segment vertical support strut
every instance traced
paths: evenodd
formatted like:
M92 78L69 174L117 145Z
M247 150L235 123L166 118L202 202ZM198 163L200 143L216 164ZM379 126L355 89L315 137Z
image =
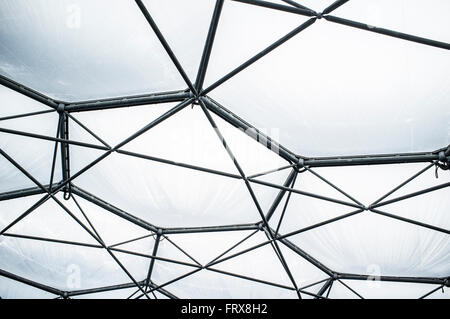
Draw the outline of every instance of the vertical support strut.
M154 267L155 259L156 258L151 258L149 268L147 277L145 283L145 289L144 287L145 291L149 286L151 279L152 272ZM155 240L154 246L153 248L152 257L154 257L156 256L160 241L162 233L162 229L158 229L157 234Z
M332 278L330 278L322 287L317 294L317 296L323 296L327 290L327 289L331 287L332 284L334 279ZM320 298L318 297L314 298L316 299Z
M69 144L67 143L61 142L61 158L62 176L62 180L65 181L70 178L70 173ZM60 136L62 139L69 140L69 119L67 113L65 113L65 105L60 103L58 107L58 111L60 118ZM64 199L68 200L70 197L70 184L68 183L63 187L64 195Z
M224 0L217 0L211 22L203 52L198 72L197 77L195 84L195 87L199 93L202 88L206 73L215 36L219 20L223 5Z
M277 196L271 206L266 216L267 221L269 221L279 205L282 199L287 191L286 189L281 189L277 195ZM297 173L295 169L293 169L287 178L284 184L282 184L286 187L289 187L294 179Z

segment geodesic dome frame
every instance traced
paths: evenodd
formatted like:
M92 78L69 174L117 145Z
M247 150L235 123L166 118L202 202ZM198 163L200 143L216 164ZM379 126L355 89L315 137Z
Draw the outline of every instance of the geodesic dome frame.
M315 256L313 251L307 251L290 239L294 236L346 221L355 216L366 218L371 214L381 216L387 220L404 223L445 235L442 240L447 246L450 230L445 226L437 225L384 210L385 206L446 189L450 186L450 181L391 197L434 168L437 172L449 170L450 146L444 146L436 151L366 155L313 157L302 156L281 145L248 122L214 100L209 93L303 31L311 27L319 20L351 27L433 47L437 50L450 50L450 44L373 26L332 15L333 11L349 1L337 0L321 12L316 12L294 1L284 0L285 4L256 0L233 0L242 4L309 17L306 21L207 87L204 83L224 1L216 1L195 82L186 73L174 52L144 3L140 0L135 0L136 4L187 86L185 90L72 102L58 100L38 92L0 74L0 84L47 106L47 110L5 116L0 119L0 125L11 120L28 118L33 119L45 114L57 114L56 133L55 137L12 128L0 127L1 134L25 137L29 140L46 140L53 144L50 181L45 185L9 152L8 145L3 143L0 152L4 160L34 183L33 187L11 190L0 193L0 203L39 195L39 199L0 228L0 238L73 246L104 251L128 278L130 282L79 289L62 289L0 268L0 276L28 285L62 298L68 298L115 291L133 291L128 297L169 298L180 297L170 289L176 283L182 283L196 274L206 272L257 284L263 289L270 287L288 291L291 297L330 298L338 285L356 297L366 297L348 282L380 282L422 284L428 291L416 297L427 297L450 286L450 276L406 276L377 273L350 273L338 271ZM145 220L78 185L77 179L113 154L190 170L199 174L210 174L240 182L258 214L253 222L210 226L168 227L154 224L152 220ZM210 135L217 135L217 144L222 144L237 172L232 173L123 149L126 145L160 125L190 106L200 112L211 126ZM406 165L413 163L423 166L374 202L368 204L352 196L332 181L318 173L317 168L356 167L368 165ZM96 128L85 125L76 115L110 110L165 103L176 103L142 127L134 127L135 132L111 146L96 132ZM16 233L9 231L27 219L47 201L53 202L96 242L90 243ZM233 145L223 133L219 120L230 124L264 147L264 152L273 152L287 164L261 173L249 174L242 168L239 156L233 152ZM290 231L283 231L284 220L292 196L302 196L345 208L351 211L299 227L295 224ZM239 272L220 269L220 264L253 253L262 248L268 248L287 278L287 282L277 282L251 276ZM174 242L172 235L203 234L205 241L219 233L240 233L246 234L207 262L199 261L190 252L190 247ZM89 208L91 204L120 218L125 223L130 223L144 230L146 234L111 243L106 243L97 224L89 217ZM295 188L296 182L303 179L304 174L310 174L339 194L343 199ZM153 272L156 263L184 266L190 270L163 282L154 279ZM298 279L303 268L294 271L296 258L308 264L324 275L320 279L301 286ZM98 151L102 154L74 171L71 168L77 159L72 158L71 148ZM141 258L146 262L146 276L137 277L122 260L123 255ZM255 192L255 187L267 188L277 192L266 209ZM91 137L93 142L71 139L70 122ZM142 250L122 248L128 244L145 239L153 239L152 246ZM164 240L180 256L160 255L160 246ZM289 172L281 184L268 181L263 178L281 172ZM267 239L249 247L238 249L257 233ZM258 264L267 263L264 259L251 258ZM54 173L60 170L61 179ZM287 258L287 251L295 257ZM9 259L4 249L4 260Z

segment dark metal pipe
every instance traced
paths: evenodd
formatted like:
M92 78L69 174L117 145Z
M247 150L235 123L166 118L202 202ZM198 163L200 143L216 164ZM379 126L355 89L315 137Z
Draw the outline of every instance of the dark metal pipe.
M163 234L167 235L168 234L185 234L192 233L215 232L236 231L255 230L259 228L258 224L241 224L239 225L235 225L213 226L198 227L172 228L166 228L162 229Z
M155 157L147 155L121 150L116 150L117 153L129 156L143 159L162 163L170 165L177 166L185 168L190 169L217 175L231 178L236 179L241 179L242 177L238 175L220 171L215 170L197 166L188 164Z
M135 238L124 241L114 244L108 246L108 248L112 248L126 244L140 240L153 236L154 236L154 233L150 233L150 234L145 235Z
M34 204L18 217L5 227L2 229L0 229L0 236L4 234L5 232L16 224L27 216L44 203L50 198L50 195L46 194L48 195L45 195L38 201Z
M0 269L0 276L2 276L22 283L42 290L56 295L62 296L63 292L62 291L52 287L41 284L25 278L19 276L11 273L4 270Z
M269 221L279 205L282 199L287 191L286 189L281 189L274 200L266 215L266 220ZM283 185L284 187L289 188L291 184L297 174L297 173L294 168L291 172Z
M306 170L324 182L354 202L362 207L364 206L364 205L353 197L348 194L340 188L335 185L311 169L307 167L305 167Z
M174 107L160 116L156 119L121 142L114 147L110 149L102 155L71 176L68 180L62 181L63 185L70 182L88 170L107 157L112 153L146 132L172 116L183 109L192 102L192 99L188 99ZM61 186L52 191L55 193L60 190L65 186Z
M4 121L8 120L21 118L33 116L44 114L51 113L55 112L55 110L45 110L43 111L39 111L27 113L22 114L18 114L9 116L2 117L1 116L0 121Z
M244 133L263 145L264 146L286 160L290 162L297 163L298 159L296 155L266 135L261 132L253 126L242 119L212 99L208 97L202 97L201 99L205 104L208 110L212 112L227 122L239 129Z
M377 204L395 192L425 172L429 169L435 165L433 163L428 165L423 169L419 171L419 172L415 174L387 193L375 201L371 206L373 206Z
M281 11L288 12L305 16L311 17L315 15L315 12L306 8L306 7L302 6L300 7L297 3L294 8L294 6L288 6L271 2L260 0L232 0L234 1L249 4Z
M247 176L247 178L255 178L271 174L272 173L278 172L286 169L295 167L298 164L292 164L288 165L274 169L273 169L266 171L260 173L254 174Z
M358 208L362 208L362 206L361 205L343 201L324 196L295 189L271 183L255 179L248 179L250 182L276 188L287 191L310 197L335 203L351 207Z
M137 286L133 283L128 283L124 284L114 285L109 286L87 289L72 291L67 292L68 297L77 296L90 294L106 292L136 287ZM161 288L159 291L161 293L172 299L177 299L177 297L172 294L166 290L165 290ZM144 280L141 281L137 283L141 285L143 285L144 284ZM149 282L149 286L153 288L154 284L150 283Z
M332 283L334 279L332 278L328 279L327 281L321 288L317 294L318 297L314 298L317 299L320 297L318 296L323 296L323 295L332 284Z
M82 189L74 185L72 187L72 193L77 195L94 204L122 218L149 231L156 232L158 228L143 220L131 215L128 213L114 206Z
M25 189L17 190L1 193L0 194L0 201L8 200L13 199L25 197L35 195L47 193L41 188L39 187L31 187ZM43 186L47 189L50 185L45 185Z
M159 29L157 25L153 19L145 6L141 0L135 0L136 3L149 24L167 53L177 69L180 74L192 92L196 92L196 90L192 84L189 78L182 67L172 50Z
M56 110L58 106L59 102L45 95L25 86L8 78L4 76L0 75L0 84L9 88L28 97L46 105Z
M323 14L328 14L335 10L350 0L337 0L325 9L323 10Z
M69 144L65 142L61 142L61 158L62 180L65 181L70 178L70 157ZM68 115L64 112L60 112L60 131L59 133L62 139L69 140L69 128ZM66 195L71 185L67 183L64 187L64 196L66 199Z
M4 233L3 236L8 237L31 240L49 242L77 246L81 246L91 248L104 248L102 247L104 246L85 243L69 241L56 239L47 238L18 234L14 234Z
M411 277L389 276L377 276L376 279L380 281L397 282L417 283L430 284L436 284L440 285L445 284L446 278L442 278L420 277ZM349 273L336 273L336 277L339 279L356 280L372 280L374 279L373 275L347 274Z
M68 104L65 109L68 112L78 112L102 110L144 105L145 105L174 102L180 102L191 96L191 92L181 91L176 91L172 92L166 92L135 96L131 96L108 99L79 102Z
M364 297L362 296L348 285L343 281L339 279L336 280L349 290L361 299L364 299Z
M266 229L267 230L269 226L261 207L252 188L241 167L231 150L227 145L227 143L217 126L217 125L208 110L203 100L200 100L200 104L202 109L211 125L215 130L216 134L221 141L229 156L234 163L235 166L239 173L242 177L246 186L255 205L262 220L262 222ZM299 298L301 299L301 295L298 291L296 283L285 261L282 253L278 246L278 244L275 240L275 242L271 243L276 251L284 268L288 275L291 281L295 288ZM273 233L269 230L269 237L274 240Z
M325 273L330 276L333 276L333 271L311 256L287 239L283 238L278 240L297 254L321 270Z
M309 10L309 11L313 12L315 11L305 6L300 4L297 2L290 0L282 0L282 1L291 5L292 6L297 7L295 8L300 8L305 10Z
M335 217L335 218L330 219L302 228L298 230L292 231L288 233L278 236L277 239L282 239L286 238L305 232L334 222L351 217L358 214L362 213L364 210L360 209L360 210L353 211L349 213Z
M151 276L152 274L155 261L155 257L150 260L150 263L146 281L145 280L145 284L147 287L151 280ZM158 233L155 240L153 249L152 254L153 258L154 257L156 256L160 241L161 237L161 232L158 232Z
M76 141L68 140L61 138L52 137L33 133L25 132L14 130L4 128L0 128L0 132L33 138L62 143L80 146L90 148L102 150L106 151L110 150L110 148L103 146Z
M171 284L175 282L179 281L200 271L201 270L202 270L201 268L197 268L197 269L173 279L165 283L158 285L152 285L152 287L151 289L147 291L149 293L155 291L160 291L161 289L162 288ZM136 297L136 299L140 299L143 295L144 294L140 294L140 295Z
M208 267L204 269L214 272L242 279L267 285L268 285L288 290L296 290L292 287L291 287L271 282L246 276L229 272L213 268Z
M430 229L447 234L450 234L450 230L445 229L431 225L427 224L417 221L406 218L396 215L391 214L386 212L375 209L371 209L372 212L380 215L399 220L408 223L416 225L422 227Z
M123 249L115 248L108 248L108 250L118 252L125 254L128 254L145 258L157 260L164 262L182 265L185 266L197 268L201 268L201 266L194 264L187 263L185 262L167 258L156 256L146 254L138 252L131 251Z
M408 194L389 200L380 202L380 203L370 206L369 209L371 209L383 206L390 204L410 198L422 195L431 192L448 187L450 187L450 182L449 182L431 187L415 192Z
M163 295L171 299L179 299L179 298L165 289L160 287L157 289L155 289L159 286L155 284L151 282L151 283L148 284L148 288L149 286L152 290L152 292L156 290Z
M419 298L419 299L423 299L427 297L437 291L441 289L443 289L444 285L441 285L433 289L424 295Z
M406 153L401 154L383 155L350 156L340 157L309 158L304 160L304 166L313 167L326 167L343 166L366 165L397 164L414 163L425 163L434 161L439 159L439 155L432 153L423 153L411 155Z
M125 284L121 284L102 287L87 289L71 291L68 291L67 294L69 297L76 296L91 294L105 292L130 288L136 287L137 286L133 283L129 283ZM137 283L141 285L142 285L144 281L141 281Z
M173 245L176 248L183 254L199 266L201 267L202 265L194 258L184 250L180 247L173 241L167 236L163 235L163 238Z
M91 130L86 126L69 113L68 112L66 113L69 118L76 123L88 133L98 141L102 144L109 149L112 147L107 143Z
M216 259L208 264L208 266L214 265L220 263L253 250L257 249L273 242L274 240L285 241L285 246L287 242L292 245L291 249L296 246L290 242L287 238L288 237L302 233L322 226L328 224L350 217L357 214L363 210L359 210L347 214L336 217L332 219L321 222L304 228L276 237L276 239L272 239L261 243L231 255L218 260ZM331 270L329 270L329 274L331 277L332 273ZM327 269L324 265L324 269ZM314 262L310 262L314 264ZM318 267L321 269L323 268ZM315 259L310 259L313 260Z
M420 37L404 33L383 28L381 28L358 22L329 15L323 17L328 21L352 27L385 35L405 40L427 45L448 50L450 50L450 44L448 43L438 41Z
M257 229L252 232L244 238L226 250L209 262L208 261L207 265L211 265L212 264L219 259L224 256L231 251L246 241L253 236L258 232L259 232L259 229Z
M210 25L207 37L198 71L195 86L198 93L201 90L203 85L208 65L217 28L224 1L225 0L217 0Z

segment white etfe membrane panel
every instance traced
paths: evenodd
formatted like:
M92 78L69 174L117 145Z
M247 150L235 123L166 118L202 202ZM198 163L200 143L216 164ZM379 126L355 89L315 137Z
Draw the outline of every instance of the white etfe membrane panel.
M179 0L5 0L0 2L0 237L0 298L331 298L449 298L450 255L449 174L450 138L450 2L443 0L424 1L406 0L345 0L331 12L324 10L335 1L299 0L299 7L285 1ZM353 165L354 158L370 160L370 165ZM292 35L302 24L306 28Z

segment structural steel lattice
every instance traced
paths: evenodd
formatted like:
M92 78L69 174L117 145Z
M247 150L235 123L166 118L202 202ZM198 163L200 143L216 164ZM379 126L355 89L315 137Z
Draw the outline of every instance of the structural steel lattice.
M331 269L290 241L289 237L365 212L370 212L449 235L450 230L391 214L382 210L383 206L448 187L450 183L446 183L388 200L386 198L431 168L448 170L450 161L450 145L431 152L352 156L326 157L309 157L298 155L281 145L277 146L277 154L290 163L286 167L251 176L245 174L214 121L212 113L245 132L254 131L258 134L247 134L269 149L276 142L208 96L210 92L302 31L310 27L319 19L434 47L449 50L450 44L436 41L341 18L330 14L349 0L337 0L321 12L316 12L294 1L283 0L287 5L258 0L232 0L243 3L310 17L308 20L206 88L203 85L224 0L216 0L213 14L195 82L190 80L162 33L141 0L134 0L187 85L187 90L71 103L56 100L0 75L1 84L48 106L48 110L0 118L0 121L54 112L59 114L58 132L55 137L2 128L0 132L55 142L50 184L43 185L21 166L4 149L0 149L0 154L33 182L36 187L1 193L0 201L41 194L42 198L6 227L0 230L0 236L104 249L131 279L129 283L83 290L63 291L0 269L0 275L65 298L134 287L137 291L128 298L152 297L156 291L170 298L177 298L170 290L170 284L202 270L217 272L222 274L294 291L300 299L306 295L318 298L328 298L334 282L339 282L361 299L361 295L341 280L369 280L371 275L363 274L339 273ZM77 186L75 179L114 152L129 156L241 180L245 185L260 215L260 220L255 223L205 227L165 228L154 225L114 206ZM190 105L199 106L222 142L239 173L233 174L122 150L123 146ZM71 140L68 122L76 120L71 113L163 103L178 102L180 103L115 146L109 145L85 126L87 132L100 142L102 146ZM366 206L315 172L314 167L397 164L403 163L428 163L428 165L372 204ZM267 241L225 257L226 253L240 245L246 238L207 264L200 264L179 247L180 251L191 259L193 264L158 256L158 244L161 239L171 240L168 235L207 232L228 232L252 229L252 235L262 230L267 237ZM120 245L138 240L143 237L107 246L87 216L83 213L89 226L74 215L61 200L54 195L60 192L64 193L64 200L73 200L82 213L83 211L76 198L82 198L150 232L149 236L157 237L152 252L136 252L120 249ZM96 240L98 245L7 233L9 229L29 215L47 200L54 201ZM214 265L249 252L266 245L270 245L293 284L288 286L214 269ZM278 231L292 192L352 208L350 213L281 235ZM280 244L285 246L328 275L327 279L299 288L280 249ZM294 189L296 176L308 170L348 198L348 202ZM152 272L155 261L162 261L192 267L192 271L169 282L153 282ZM101 150L103 154L75 174L71 174L69 150L71 145ZM150 259L147 278L134 278L116 256L116 252L141 256ZM433 284L438 286L421 298L426 297L444 287L450 287L450 277L434 278L418 277L379 276L381 281ZM277 189L278 194L267 212L263 211L253 191L252 184L258 184ZM290 168L290 173L283 186L263 181L257 177ZM268 223L277 208L285 197L285 204L277 229L271 228ZM56 183L55 166L60 159L62 167L62 180ZM322 285L318 293L311 293L306 289L315 285ZM61 147L61 159L56 156L58 147Z

